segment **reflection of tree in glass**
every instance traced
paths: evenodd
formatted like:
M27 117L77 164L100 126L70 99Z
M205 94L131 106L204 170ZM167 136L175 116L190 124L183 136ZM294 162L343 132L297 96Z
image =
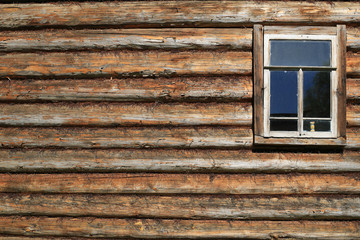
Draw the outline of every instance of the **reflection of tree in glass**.
M313 76L314 72L304 72L304 117L330 117L330 72L317 72ZM306 90L306 85L309 86Z

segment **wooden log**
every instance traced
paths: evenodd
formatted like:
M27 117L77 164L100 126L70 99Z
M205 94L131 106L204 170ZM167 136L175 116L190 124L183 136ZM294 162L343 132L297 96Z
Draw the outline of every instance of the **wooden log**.
M356 151L345 151L343 153L256 153L251 151L227 150L179 150L171 149L145 150L127 149L119 150L109 149L103 150L24 150L0 149L0 172L84 172L202 172L211 173L222 172L251 173L268 172L273 173L296 172L320 172L325 173L348 172L360 172L360 152Z
M229 51L224 52L204 51L187 52L151 51L92 52L84 52L59 52L37 53L9 53L0 55L0 77L8 77L17 76L21 77L42 76L49 76L53 77L66 76L142 76L142 77L163 75L167 76L177 75L201 75L251 74L251 52Z
M101 26L105 25L121 27L168 26L175 27L194 26L199 27L203 26L230 27L240 27L257 23L278 24L282 25L291 23L305 25L332 25L342 23L355 23L360 21L360 15L358 14L359 4L351 2L298 2L264 1L260 2L248 1L229 1L225 3L213 1L184 1L178 2L168 1L140 2L131 2L64 3L60 4L53 3L33 4L6 4L0 5L1 16L0 23L1 28L66 26L70 27L77 26Z
M224 29L199 28L195 29L186 28L180 29L176 29L97 29L75 30L46 30L24 31L3 31L0 37L0 51L10 52L17 51L57 51L98 49L104 50L125 49L226 49L249 50L252 48L252 28Z
M222 77L190 78L154 78L132 79L133 78L118 79L68 80L0 80L0 101L86 101L189 101L204 102L215 101L219 102L238 101L250 101L252 97L252 80L250 76L232 77Z
M48 235L53 236L94 237L123 238L121 237L142 238L179 238L202 239L236 238L257 239L268 239L285 238L289 237L301 239L318 239L320 238L332 240L345 239L357 239L360 233L359 230L360 225L358 221L244 221L222 220L166 220L144 219L113 219L99 218L41 217L36 217L0 216L0 233L7 234L30 236L44 236Z
M356 149L360 148L360 128L347 128L346 139L346 148L352 149L350 148L356 148Z
M353 77L357 78L360 77L360 52L349 52L347 53L346 64L346 68L347 76L349 77Z
M351 101L356 101L360 100L360 79L354 79L348 78L347 81L346 86L347 84L347 99Z
M13 105L7 104L0 104L0 125L7 126L119 126L164 125L186 126L197 125L234 125L250 126L252 123L252 108L250 103L192 103L174 104L144 103L140 104L128 103L101 103L95 104L91 103L69 104L52 104L17 104Z
M347 105L346 115L347 121L347 125L353 127L360 127L360 105Z
M359 51L360 49L360 28L358 27L347 27L347 49L353 51Z
M96 174L77 174L0 174L0 192L11 193L18 193L22 192L33 193L117 193L126 194L130 193L139 194L249 194L253 195L260 194L282 194L286 195L293 194L360 194L360 179L358 173L348 174L247 174L150 174L140 173L136 174L124 173Z
M168 29L112 29L60 30L62 29L50 30L16 31L3 31L0 37L0 51L6 52L21 51L57 51L98 49L104 50L127 49L227 49L250 50L252 46L251 28L198 28L194 29L186 28ZM352 27L348 27L347 32L347 49L351 51L357 51L360 49L359 28ZM329 27L311 27L311 31L303 29L305 27L293 27L287 31L285 26L277 27L283 33L292 33L301 31L305 34L330 34ZM276 33L271 26L267 28L267 33Z
M230 148L239 148L250 147L252 143L252 134L251 129L244 127L169 127L157 128L145 127L132 128L126 127L124 128L27 128L0 128L0 142L2 147L23 147L27 148L40 147L91 148L154 148L161 147L184 148L207 148L211 147Z
M296 220L303 219L340 220L359 219L360 215L360 198L353 196L319 197L290 197L276 196L268 197L208 196L138 196L130 195L126 196L122 195L90 195L68 194L64 195L58 194L0 194L0 215L64 216L81 216L104 217L131 218L135 217L148 218L178 218L201 219L236 219L265 220Z

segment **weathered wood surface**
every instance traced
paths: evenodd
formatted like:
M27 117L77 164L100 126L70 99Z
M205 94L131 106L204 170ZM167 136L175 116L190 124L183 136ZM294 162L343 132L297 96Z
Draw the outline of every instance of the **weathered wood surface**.
M37 76L107 76L111 75L118 76L151 76L183 74L188 75L195 75L199 74L206 75L243 74L251 75L251 67L252 61L251 52L231 51L220 52L208 51L183 52L155 51L118 51L88 52L59 52L37 53L3 53L0 57L0 77L22 76L26 77Z
M186 148L207 148L211 147L230 148L239 148L250 147L252 143L252 134L251 129L244 127L164 127L155 127L93 128L8 128L0 128L0 142L2 147L22 147L26 148L39 147L91 148L152 148L163 147Z
M134 217L149 218L170 218L211 219L233 219L278 220L318 219L327 220L343 219L344 220L360 218L360 198L352 196L320 197L281 197L283 196L259 197L217 196L138 196L130 195L126 196L122 195L100 195L94 194L90 195L68 194L0 194L0 215L7 215L59 216L85 216L130 218Z
M280 24L297 23L303 25L347 23L355 23L360 21L359 2L296 2L270 1L266 2L246 1L229 1L225 2L211 1L166 1L140 2L115 2L81 3L69 3L55 4L51 3L37 4L8 4L0 5L1 16L0 23L1 28L32 27L67 26L104 26L102 25L135 27L154 26L169 26L173 27L194 26L200 27L205 26L240 27L257 23L273 23Z
M17 147L23 147L27 148L38 147L54 147L77 148L152 148L163 147L186 148L246 148L252 146L253 138L251 129L244 127L234 127L230 126L214 127L202 127L146 127L102 128L27 128L14 128L8 127L4 128L0 128L0 140L1 146L10 148ZM347 128L346 143L345 148L352 149L360 149L360 128ZM284 141L280 139L278 144L292 144L291 140ZM314 142L314 146L320 144ZM327 142L323 140L323 145Z
M347 27L347 49L353 51L359 51L360 47L360 28L358 27L353 27L355 28L349 27Z
M240 77L235 77L177 78L142 78L138 79L134 78L116 79L66 80L0 80L0 100L3 101L63 101L162 101L195 101L199 102L215 100L219 102L226 101L247 101L252 98L252 81L250 76L242 76ZM347 78L347 100L360 100L360 79Z
M159 237L174 238L210 239L229 238L270 239L289 237L303 239L327 239L331 240L346 239L357 239L360 233L359 229L360 225L359 221L247 221L215 220L164 220L142 219L113 219L99 218L43 217L36 217L0 216L0 234L7 234L33 236L64 236L87 237L102 237L117 238L121 237L144 238L155 238Z
M351 128L346 128L346 138L330 139L310 139L288 138L275 138L269 139L259 136L255 136L256 143L261 144L268 144L270 143L274 145L289 146L306 144L308 146L318 147L319 146L338 146L342 145L346 148L351 149L360 149L360 128L355 127Z
M250 76L243 76L239 77L224 77L188 78L184 77L180 78L142 78L138 79L134 78L114 79L70 80L0 80L0 100L3 101L183 101L202 102L215 101L219 102L238 101L249 101L252 97L252 80ZM360 83L358 88L360 92Z
M348 78L347 81L346 86L347 84L347 99L350 100L360 100L360 79L354 79Z
M114 126L169 125L187 126L196 125L231 125L250 126L252 123L252 108L250 103L185 103L181 104L173 103L160 104L155 102L138 104L130 103L101 103L95 104L91 103L69 104L56 103L44 104L0 104L0 125L13 126Z
M360 148L360 128L347 128L346 139L346 148Z
M346 113L346 117L348 126L353 126L360 127L360 105L347 105Z
M176 174L120 173L98 174L74 174L0 174L0 192L13 193L27 192L40 193L117 193L121 194L132 193L141 194L225 194L282 194L286 195L293 194L360 194L360 179L358 173L344 174L230 174Z
M346 98L347 97L346 90L347 68L346 58L347 52L346 46L347 38L346 25L337 25L337 47L338 53L337 51L336 61L338 65L337 68L336 91L336 97L337 95L336 104L336 116L332 116L336 119L335 121L337 125L336 127L337 137L346 138L347 115L347 111Z
M179 29L164 29L98 29L76 30L46 30L24 31L3 31L0 37L0 51L34 51L38 50L45 51L87 50L92 49L110 50L119 49L227 49L250 50L252 46L252 28L241 28L235 29L231 28L225 29L198 28L194 29L189 28Z
M263 92L264 86L264 75L263 71L264 63L264 30L262 25L255 24L253 32L254 43L253 56L253 76L254 80L253 89L254 95L253 99L254 109L253 113L254 131L254 135L264 135L264 90Z
M140 172L204 172L208 173L221 172L246 172L250 173L259 172L270 172L274 173L289 172L321 172L325 173L338 172L360 172L360 152L356 151L345 151L343 153L255 153L249 150L212 150L208 149L204 150L177 150L173 149L165 150L137 150L135 149L127 150L112 149L104 150L19 150L0 149L0 172L9 172Z
M59 52L37 53L9 53L0 55L0 77L8 77L17 76L21 77L44 76L51 76L55 77L64 76L107 76L111 75L118 76L142 76L177 75L175 74L186 75L214 75L239 74L250 75L252 71L252 52L230 51L221 52L217 51L174 52L162 51L114 51L106 52ZM360 76L360 53L347 52L347 75L350 77L356 77Z
M62 29L50 30L18 31L3 31L0 37L0 51L10 52L13 51L53 51L82 50L99 49L103 50L126 49L227 49L250 50L252 47L252 28L212 28L198 28L194 29L186 28L169 29L110 29L60 30ZM306 34L330 34L329 27L292 27L288 29L281 25L281 34L287 33L291 34L300 32ZM350 27L347 30L347 50L356 51L360 49L360 28ZM268 26L266 33L277 33L274 26Z
M360 77L360 51L358 52L347 52L346 63L346 68L347 76L350 77Z

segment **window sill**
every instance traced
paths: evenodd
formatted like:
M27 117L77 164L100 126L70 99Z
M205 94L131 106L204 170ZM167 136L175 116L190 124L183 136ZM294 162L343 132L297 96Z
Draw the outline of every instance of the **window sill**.
M343 137L335 138L295 138L273 137L269 137L255 136L254 142L258 145L274 145L295 146L336 146L340 147L345 146L347 140Z

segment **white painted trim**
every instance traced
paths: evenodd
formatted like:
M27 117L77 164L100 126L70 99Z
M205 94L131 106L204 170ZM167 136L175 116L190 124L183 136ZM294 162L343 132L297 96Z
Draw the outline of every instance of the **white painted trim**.
M264 137L282 137L311 138L335 138L337 135L337 94L336 96L337 89L338 61L337 63L338 49L337 35L312 35L280 34L265 34L264 35L264 122ZM298 132L286 131L270 131L270 70L273 66L270 66L270 39L283 40L326 40L331 41L331 66L326 67L322 66L321 67L307 66L284 66L284 68L290 68L292 67L300 70L294 70L299 72L298 77L298 118L293 119L299 119L298 124ZM313 69L313 71L330 71L331 87L330 115L330 119L326 118L313 118L319 120L331 120L330 127L331 127L330 132L309 132L303 131L303 121L309 118L303 118L302 113L302 101L303 95L301 70L303 67ZM281 69L281 66L275 66L277 68Z

